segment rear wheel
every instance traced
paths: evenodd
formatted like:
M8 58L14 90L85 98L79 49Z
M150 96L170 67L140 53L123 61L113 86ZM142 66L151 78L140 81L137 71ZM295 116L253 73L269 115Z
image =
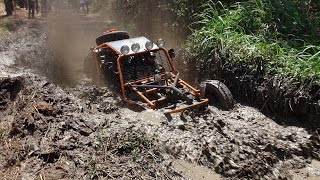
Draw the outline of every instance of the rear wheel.
M225 110L229 110L233 108L234 106L234 100L230 91L225 84L217 80L208 80L203 82L202 81L201 85L204 97L208 98L210 104L215 104L217 103L221 108Z
M114 41L126 39L129 39L129 36L127 32L123 31L115 31L117 32L112 32L102 35L97 38L96 39L96 44L99 45L103 44L104 43Z

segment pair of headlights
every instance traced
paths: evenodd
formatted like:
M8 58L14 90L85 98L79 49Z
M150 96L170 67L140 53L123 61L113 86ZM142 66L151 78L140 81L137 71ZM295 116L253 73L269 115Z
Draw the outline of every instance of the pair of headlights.
M131 45L131 50L135 53L139 52L139 51L141 48L139 43L135 43ZM125 45L123 46L122 46L120 50L122 54L126 55L129 54L130 50L129 46ZM148 50L152 50L154 45L153 42L149 41L145 43L145 48ZM161 39L159 39L156 43L156 44L159 48L164 47L165 43L165 41Z

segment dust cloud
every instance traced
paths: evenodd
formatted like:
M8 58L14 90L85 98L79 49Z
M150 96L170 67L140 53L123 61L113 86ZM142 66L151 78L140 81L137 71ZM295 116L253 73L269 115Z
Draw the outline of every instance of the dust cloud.
M103 23L99 23L98 20L94 21L91 21L87 18L79 15L71 11L64 11L58 13L55 15L48 17L47 22L45 25L45 29L47 33L47 44L50 49L56 57L56 62L60 68L58 70L56 79L60 80L62 84L73 84L73 82L80 81L82 74L83 62L85 58L90 52L90 47L94 47L95 37L102 32L104 27Z
M131 37L141 36L145 36L154 42L161 38L165 40L167 49L174 48L179 56L180 45L186 40L186 33L180 33L186 31L179 29L173 30L173 19L172 15L158 8L150 8L149 11L137 13L135 17L130 16L126 17L124 15L128 14L126 9L118 9L116 1L112 0L107 2L92 3L90 7L90 13L85 15L85 14L73 11L67 4L61 4L61 7L54 7L44 23L43 22L44 29L47 34L46 44L50 50L54 54L55 64L56 68L52 69L55 83L70 86L74 85L83 79L83 72L82 74L84 60L90 52L90 47L95 47L95 39L105 30L109 28L114 28L121 30L128 31ZM137 9L146 9L146 7L152 7L149 2L144 2L138 5Z

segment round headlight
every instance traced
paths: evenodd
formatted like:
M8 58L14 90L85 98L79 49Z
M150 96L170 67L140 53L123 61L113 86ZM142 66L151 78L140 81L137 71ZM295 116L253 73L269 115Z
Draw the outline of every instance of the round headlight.
M131 51L130 50L128 46L127 45L123 45L125 46L122 46L120 50L122 54L126 55L127 54Z
M159 39L156 44L157 44L157 46L161 48L162 47L164 47L165 43L166 42L162 39Z
M138 43L134 43L133 45L132 43L131 50L136 53L140 50L140 45Z
M151 41L147 41L149 42L146 42L145 46L147 50L152 50L153 46L153 43Z

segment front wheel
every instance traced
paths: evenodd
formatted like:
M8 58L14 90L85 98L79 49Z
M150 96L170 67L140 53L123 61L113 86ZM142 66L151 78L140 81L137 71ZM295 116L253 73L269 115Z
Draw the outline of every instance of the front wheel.
M202 92L204 97L209 99L209 103L212 104L217 104L224 110L229 110L233 108L235 103L232 95L230 91L227 86L223 83L217 80L209 80L202 82L201 85Z

